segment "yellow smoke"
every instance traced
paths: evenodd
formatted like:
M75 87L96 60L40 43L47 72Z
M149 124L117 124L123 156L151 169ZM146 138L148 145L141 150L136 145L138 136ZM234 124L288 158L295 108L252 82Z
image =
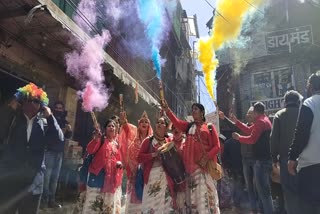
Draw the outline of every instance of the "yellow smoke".
M214 95L213 91L214 85L214 73L219 63L216 58L215 51L221 48L223 44L227 41L235 40L239 36L241 29L243 20L246 13L251 9L255 9L264 0L219 0L217 4L217 10L221 16L216 13L213 24L213 28L211 36L207 38L201 38L199 41L199 60L202 65L203 70L205 78L205 84L210 95L214 100Z

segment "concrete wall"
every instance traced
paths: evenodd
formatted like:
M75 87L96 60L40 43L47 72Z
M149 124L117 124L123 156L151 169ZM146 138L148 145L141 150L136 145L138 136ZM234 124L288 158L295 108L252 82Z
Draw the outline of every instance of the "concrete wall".
M65 79L64 68L60 66L46 58L35 53L29 48L19 43L14 42L12 46L8 48L1 47L1 53L0 60L6 63L3 68L5 70L14 74L16 74L35 83L44 88L48 94L50 100L54 100L59 98L60 89L65 83Z
M6 49L3 46L1 49L1 54L0 58L1 64L1 68L14 76L33 82L39 86L44 88L48 95L49 101L49 106L53 105L55 101L60 100L66 103L66 109L68 112L68 120L74 128L74 126L77 107L77 98L75 94L75 90L67 86L68 84L64 67L60 66L56 63L36 53L31 49L27 47L22 44L15 42L11 47Z
M241 110L239 117L244 118L247 110L252 103L249 102L258 99L254 95L256 89L253 86L253 77L255 73L260 72L266 73L273 71L276 73L277 70L283 68L287 68L291 71L293 75L292 84L293 89L298 91L300 93L305 97L306 96L305 92L306 84L307 79L310 74L310 62L298 63L289 61L287 57L283 56L276 58L272 57L266 58L259 60L255 60L247 65L245 69L240 73L239 80L240 85L239 86L240 96L237 101L238 106ZM275 76L271 75L271 81L272 87L275 87ZM284 96L278 96L274 94L272 96L266 97L263 99L279 98Z

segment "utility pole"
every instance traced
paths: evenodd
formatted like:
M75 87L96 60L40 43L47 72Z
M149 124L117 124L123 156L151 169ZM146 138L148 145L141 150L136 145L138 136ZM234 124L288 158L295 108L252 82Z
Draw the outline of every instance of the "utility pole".
M202 103L200 101L200 76L201 75L197 74L198 78L198 103Z
M203 77L203 72L201 71L195 70L198 80L198 103L200 103L200 77Z

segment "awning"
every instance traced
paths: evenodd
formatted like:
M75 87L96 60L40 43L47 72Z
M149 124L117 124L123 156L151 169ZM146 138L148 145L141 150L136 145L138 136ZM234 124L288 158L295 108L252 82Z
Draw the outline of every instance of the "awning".
M83 31L80 27L61 10L52 0L37 0L43 5L45 5L48 10L54 19L55 19L61 23L63 27L70 31L71 33L82 41L86 41L90 39L90 36ZM136 87L136 80L117 63L109 54L105 52L105 62L109 64L113 69L113 71L114 75L120 79L124 84L129 85L134 88ZM139 89L138 92L141 98L147 102L148 104L159 105L159 102L147 91L140 85L138 84Z

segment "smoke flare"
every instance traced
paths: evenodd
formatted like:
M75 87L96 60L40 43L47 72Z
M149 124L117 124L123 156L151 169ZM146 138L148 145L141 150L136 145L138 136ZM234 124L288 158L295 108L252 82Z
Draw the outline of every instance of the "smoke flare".
M165 13L165 9L163 1L155 0L137 0L138 12L138 16L139 18L145 26L145 32L149 41L152 43L152 49L151 58L156 69L158 78L161 79L161 61L160 50L162 39L163 41L166 26L165 17L164 18Z
M84 89L77 93L82 97L83 101L82 107L84 111L103 110L108 104L109 95L109 91L104 84L104 76L101 65L104 61L104 52L103 48L110 40L110 35L108 31L104 30L101 35L97 35L88 41L82 46L80 52L76 51L76 50L65 55L65 58L67 67L67 71L71 76L75 77Z
M220 0L217 4L217 10L223 16L217 15L215 16L213 24L213 28L211 36L208 38L201 38L199 42L199 61L201 62L203 71L205 76L205 84L210 95L214 100L214 95L213 91L214 85L214 73L219 63L216 58L215 51L221 48L225 42L236 39L240 34L241 29L244 17L247 12L251 9L255 9L258 7L262 0L250 0L250 2L246 0L238 0L234 1L226 0Z

